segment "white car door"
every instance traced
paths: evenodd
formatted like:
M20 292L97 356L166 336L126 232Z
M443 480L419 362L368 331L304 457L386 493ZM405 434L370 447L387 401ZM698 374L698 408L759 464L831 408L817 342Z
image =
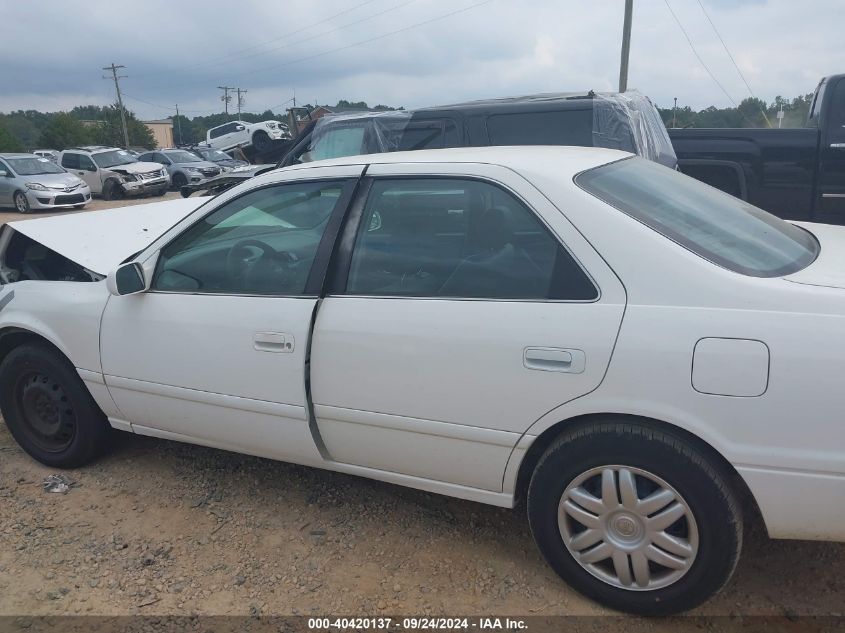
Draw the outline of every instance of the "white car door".
M534 187L510 170L490 165L393 165L371 165L361 185L367 193L366 204L355 204L341 245L329 295L323 301L316 318L311 357L311 383L317 425L328 455L335 461L487 490L500 492L507 460L522 434L547 411L596 389L605 374L623 316L626 295L620 281L559 210Z
M101 353L105 382L124 419L137 432L192 441L265 456L308 463L320 459L308 423L305 380L306 355L312 319L333 242L361 167L309 170L307 181L292 181L296 174L286 174L288 181L260 185L219 205L186 227L177 226L158 255L149 292L110 298L101 321Z

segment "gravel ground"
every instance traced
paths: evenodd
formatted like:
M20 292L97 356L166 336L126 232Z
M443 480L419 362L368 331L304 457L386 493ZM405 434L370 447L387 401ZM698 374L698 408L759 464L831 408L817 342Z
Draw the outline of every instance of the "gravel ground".
M540 615L608 613L569 589L542 561L533 544L523 514L338 474L193 446L115 432L115 452L92 466L66 473L76 483L65 495L42 492L41 481L53 472L30 459L16 445L4 425L0 424L0 616L90 614L312 615L317 614L368 615ZM838 615L845 610L845 544L769 541L757 530L749 536L736 575L727 589L696 612L702 615ZM95 201L84 211L154 201L157 199L111 202ZM0 223L23 217L12 212L0 214ZM673 624L654 624L654 629L673 630Z
M92 466L65 473L76 483L66 495L41 491L43 477L53 473L24 454L0 424L0 615L127 614L278 615L351 614L540 615L608 613L569 589L547 567L535 549L522 513L429 494L350 476L194 446L115 432L115 452ZM772 541L755 532L747 543L736 577L725 591L697 611L703 615L840 615L845 608L845 544Z

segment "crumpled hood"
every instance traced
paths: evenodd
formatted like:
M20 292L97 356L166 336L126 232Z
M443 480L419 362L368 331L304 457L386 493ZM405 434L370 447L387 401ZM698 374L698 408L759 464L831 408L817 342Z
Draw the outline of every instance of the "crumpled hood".
M787 276L783 278L793 282L810 285L840 288L845 289L845 227L832 225L801 222L793 223L812 233L820 243L819 255L815 261L802 270Z
M154 171L159 171L164 168L161 164L152 162L138 162L134 163L130 163L122 165L117 165L106 169L117 172L124 172L132 174L148 173Z
M11 228L91 271L105 276L131 255L143 249L210 198L198 197L123 207L107 210L56 216L47 218L19 221L8 223Z

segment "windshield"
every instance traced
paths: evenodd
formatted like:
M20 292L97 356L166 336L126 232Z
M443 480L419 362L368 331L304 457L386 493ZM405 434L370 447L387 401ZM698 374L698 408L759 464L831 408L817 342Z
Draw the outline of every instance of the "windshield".
M199 150L199 153L207 160L215 162L225 160L233 160L230 156L224 152L220 150Z
M183 163L202 162L202 159L191 153L186 151L172 151L164 153L173 163Z
M589 170L578 175L575 181L580 187L698 255L729 270L754 277L775 277L791 274L811 264L819 253L819 244L811 234L744 201L661 165L639 158L631 158Z
M26 158L13 158L7 159L10 166L17 175L24 176L65 173L65 170L48 159L41 157L30 157Z
M112 150L92 155L92 158L98 167L102 168L106 168L138 162L136 158L130 154L125 150Z

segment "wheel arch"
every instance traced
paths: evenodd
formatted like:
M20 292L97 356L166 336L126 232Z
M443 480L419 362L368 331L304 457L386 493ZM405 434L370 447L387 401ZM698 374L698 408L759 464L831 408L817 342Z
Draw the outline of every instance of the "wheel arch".
M743 499L747 514L747 519L753 524L765 527L765 522L756 499L748 485L736 469L714 446L697 435L675 424L644 416L618 413L589 413L572 417L553 424L534 439L527 449L518 467L514 489L515 503L522 503L526 497L528 486L535 467L546 450L562 432L587 427L600 422L626 422L638 424L676 436L694 446L711 459L714 463L719 464L730 477L735 490Z
M29 343L37 343L44 344L66 359L72 365L74 364L66 352L47 336L26 328L15 326L7 326L0 329L0 364L4 361L8 354L16 348Z

